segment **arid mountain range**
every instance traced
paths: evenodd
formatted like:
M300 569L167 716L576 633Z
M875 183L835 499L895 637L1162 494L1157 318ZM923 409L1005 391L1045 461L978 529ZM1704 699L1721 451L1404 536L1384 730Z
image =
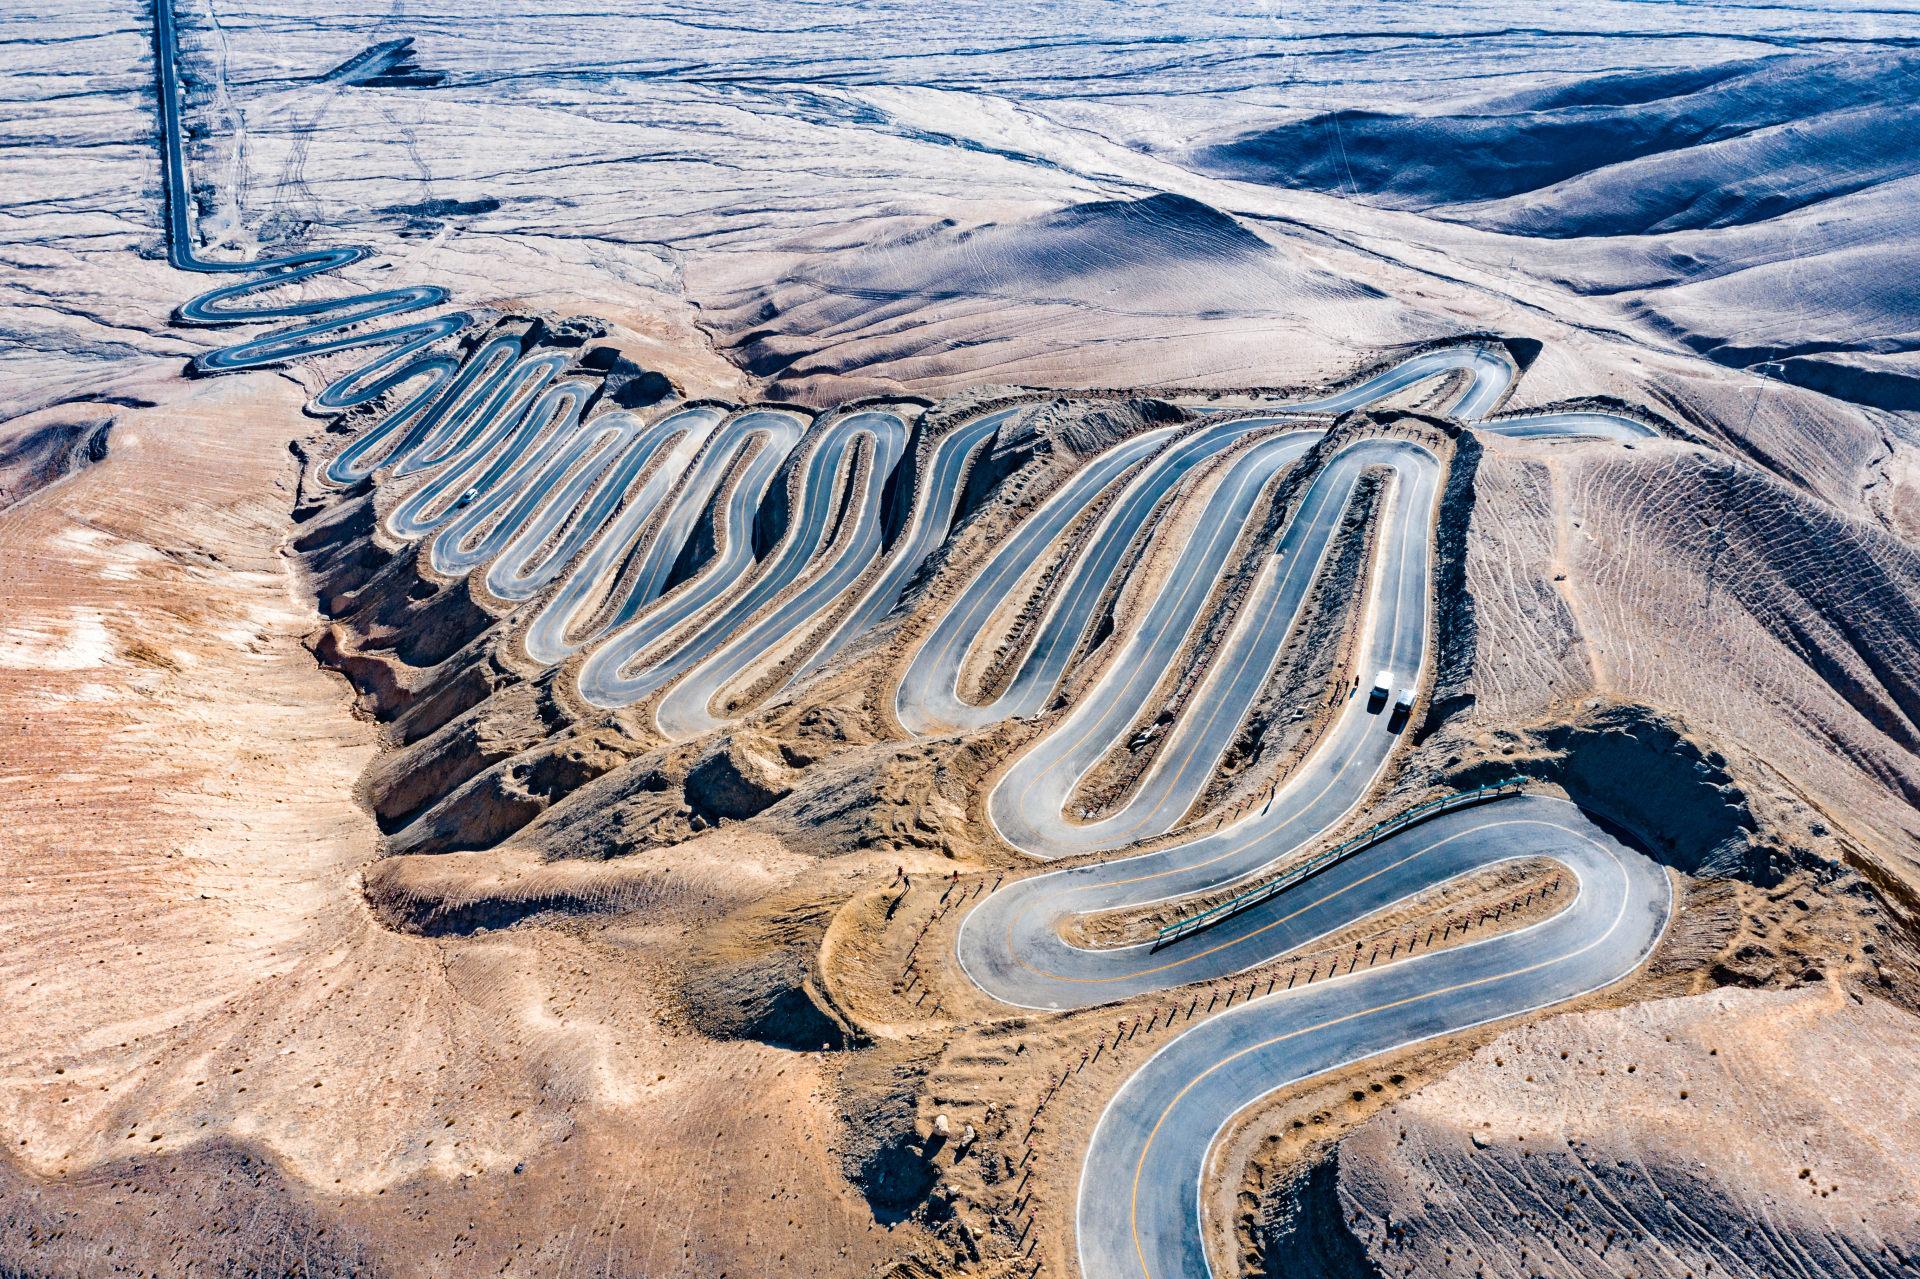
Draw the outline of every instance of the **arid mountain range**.
M0 306L0 989L0 1275L575 1275L1904 1275L1920 1264L1920 1089L1920 266L1912 14L1884 8L1564 3L1519 13L1420 6L796 6L339 10L167 0L8 14Z

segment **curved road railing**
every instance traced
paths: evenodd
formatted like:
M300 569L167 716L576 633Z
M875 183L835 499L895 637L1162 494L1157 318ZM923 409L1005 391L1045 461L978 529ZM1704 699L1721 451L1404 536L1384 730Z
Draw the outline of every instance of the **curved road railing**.
M1401 813L1313 857L1274 880L1158 929L1153 948L1157 950L1176 940L1208 929L1286 892L1323 871L1405 829L1449 811L1523 793L1521 780L1514 779L1433 800Z

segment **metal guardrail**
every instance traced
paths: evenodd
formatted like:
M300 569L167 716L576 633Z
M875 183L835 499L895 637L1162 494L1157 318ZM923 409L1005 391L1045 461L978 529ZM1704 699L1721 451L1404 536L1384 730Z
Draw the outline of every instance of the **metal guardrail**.
M1316 856L1277 879L1158 930L1154 944L1156 950L1183 937L1199 932L1280 894L1342 860L1401 831L1439 814L1523 792L1523 779L1515 778L1431 801L1393 817Z

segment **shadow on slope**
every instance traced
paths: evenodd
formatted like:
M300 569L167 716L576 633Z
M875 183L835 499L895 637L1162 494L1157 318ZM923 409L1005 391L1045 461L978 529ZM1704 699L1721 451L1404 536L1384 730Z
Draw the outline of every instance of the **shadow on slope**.
M1391 207L1422 210L1491 230L1556 238L1657 233L1753 223L1920 171L1913 140L1920 123L1911 88L1920 60L1910 53L1873 51L1836 57L1785 55L1698 69L1636 71L1458 104L1447 114L1403 115L1351 110L1322 114L1198 150L1188 158L1203 171L1263 184L1352 195Z

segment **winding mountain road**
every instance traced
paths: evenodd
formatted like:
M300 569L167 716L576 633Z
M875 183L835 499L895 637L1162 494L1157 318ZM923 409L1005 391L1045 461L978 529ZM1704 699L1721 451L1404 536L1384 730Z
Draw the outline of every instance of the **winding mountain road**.
M1308 760L1257 810L1229 826L1152 852L1023 878L984 899L961 923L955 957L971 980L1000 1002L1037 1009L1077 1008L1244 972L1444 882L1508 860L1547 855L1567 865L1576 889L1562 911L1526 932L1397 962L1365 974L1273 992L1181 1035L1137 1070L1097 1126L1081 1174L1076 1226L1082 1273L1090 1279L1208 1274L1200 1203L1206 1152L1230 1117L1280 1086L1407 1043L1560 1002L1631 974L1659 939L1672 905L1666 873L1563 801L1532 795L1445 814L1348 857L1250 909L1165 944L1096 949L1069 944L1062 929L1071 918L1211 893L1288 864L1365 800L1404 726L1356 686ZM1168 832L1189 812L1270 674L1363 473L1381 468L1392 478L1376 536L1356 670L1392 672L1392 689L1417 688L1426 650L1431 541L1441 467L1426 447L1400 439L1356 439L1324 458L1196 690L1127 803L1096 821L1076 823L1066 813L1076 783L1130 732L1203 617L1202 604L1261 487L1320 439L1317 431L1282 431L1245 449L1217 484L1167 580L1090 689L1007 769L987 801L991 821L1008 842L1040 859L1111 850ZM1047 549L1016 533L960 593L912 663L896 697L902 720L921 731L968 721L988 710L959 700L958 675L985 616ZM1464 368L1473 376L1451 411L1464 419L1497 403L1513 370L1483 353L1431 352L1315 406L1391 394L1423 378ZM1555 413L1479 422L1476 429L1518 438L1577 434L1625 441L1654 434L1643 422L1608 413ZM1075 647L1080 638L1074 587L1060 593L1026 659ZM1131 543L1135 528L1114 515L1090 535L1085 561L1104 564L1102 543ZM1022 690L1021 707L1045 706L1058 676L1049 670ZM1029 523L1058 536L1076 512L1043 508ZM1131 482L1157 502L1151 470ZM1061 505L1088 500L1067 484Z
M154 32L169 259L181 271L244 275L180 306L182 326L281 325L194 360L203 373L254 369L367 346L380 352L318 393L314 408L339 412L403 390L398 403L328 464L329 481L412 480L386 524L446 576L476 573L495 598L539 603L523 638L529 656L549 665L585 651L578 688L592 705L617 708L658 694L657 725L671 737L701 734L818 666L888 614L952 531L969 467L1021 405L965 419L920 451L903 410L873 405L813 418L786 408L683 404L652 418L625 409L594 414L598 382L568 377L572 356L498 335L459 358L438 348L472 322L458 311L376 326L443 306L447 290L425 285L279 303L262 297L367 259L364 247L325 248L252 262L202 257L193 238L172 2L158 0ZM1358 438L1323 456L1324 416L1370 405L1433 377L1466 375L1450 414L1482 431L1516 437L1583 435L1627 441L1653 432L1627 415L1569 411L1489 419L1518 374L1503 352L1472 344L1427 351L1321 398L1252 413L1195 404L1202 421L1139 433L1089 460L1002 541L941 614L895 690L896 716L914 734L960 732L1047 710L1156 510L1220 460L1192 535L1094 685L1009 767L987 802L993 824L1010 843L1042 860L1109 852L1171 832L1192 810L1274 667L1363 475L1378 469L1390 476L1364 602L1359 670L1391 670L1395 688L1416 688L1424 661L1439 460L1411 440ZM1549 855L1565 865L1577 888L1560 912L1526 930L1268 994L1194 1025L1147 1060L1106 1108L1083 1165L1075 1225L1086 1279L1207 1274L1200 1201L1207 1150L1231 1116L1276 1088L1393 1047L1563 1001L1630 974L1657 944L1672 906L1666 873L1564 802L1533 795L1447 813L1349 856L1253 907L1159 947L1077 948L1060 931L1069 918L1212 892L1284 866L1335 828L1364 800L1397 743L1401 725L1355 690L1307 760L1263 806L1230 826L1132 857L1084 863L1022 879L983 900L963 922L955 947L964 972L997 1000L1034 1009L1074 1008L1245 971L1436 885L1503 861ZM1121 807L1084 823L1069 817L1076 787L1148 711L1164 675L1183 661L1206 663L1146 775ZM1188 657L1219 580L1269 486L1300 463L1314 465L1311 482L1210 657ZM986 621L1016 593L1042 590L1048 603L988 697L970 701L964 686Z
M656 710L656 722L670 737L683 738L720 726L726 717L713 715L712 705L722 687L744 673L762 653L796 633L863 575L882 542L882 494L906 444L907 424L896 412L866 411L843 416L826 428L807 461L798 519L753 584L690 641L653 669L680 677ZM857 504L836 490L835 476L851 469L851 453L865 442L864 479ZM762 614L762 609L793 585L811 563L821 570L803 585ZM844 497L850 509L838 520Z
M1530 796L1446 815L1402 833L1226 926L1208 943L1200 933L1185 981L1282 953L1428 887L1506 860L1545 856L1564 864L1576 890L1567 907L1530 928L1266 995L1194 1025L1142 1064L1104 1109L1082 1165L1075 1231L1085 1277L1210 1275L1202 1222L1206 1153L1233 1116L1266 1095L1305 1078L1401 1046L1560 1003L1617 981L1644 963L1662 935L1671 910L1671 887L1663 869L1612 839L1566 802Z
M387 346L394 348L336 380L314 398L316 407L335 412L367 403L422 376L428 380L410 403L424 406L458 367L457 359L428 349L470 325L472 317L458 311L382 330L361 327L381 320L439 307L450 297L446 288L428 285L361 293L339 298L234 306L260 292L295 284L367 259L371 251L358 245L326 248L269 259L233 261L203 257L197 252L189 212L191 186L187 174L176 29L172 0L155 0L153 33L169 264L185 272L247 275L252 277L199 294L175 311L176 324L218 327L285 320L292 323L261 336L196 356L193 364L204 372L217 373L277 365L343 350Z
M1425 641L1426 538L1439 474L1437 459L1422 446L1402 440L1368 439L1341 448L1310 487L1184 715L1177 720L1149 772L1124 807L1095 823L1072 825L1063 812L1078 780L1127 734L1185 644L1213 576L1195 584L1174 571L1142 624L1127 637L1099 683L1003 777L989 799L989 815L1004 838L1031 854L1048 858L1119 846L1162 834L1180 820L1199 796L1269 676L1362 475L1379 466L1394 476L1372 585L1364 671L1393 670L1410 686L1416 683ZM1351 699L1320 756L1340 761L1350 785L1349 804L1363 792L1396 740L1381 714L1367 714L1364 699ZM1233 542L1241 521L1210 509L1201 521L1211 535L1186 546L1183 559ZM1262 483L1269 465L1289 460L1289 442L1249 453L1240 467ZM1243 519L1252 504L1231 473L1215 501ZM1283 826L1298 793L1291 787L1255 824ZM1301 785L1320 789L1317 779L1302 778Z

